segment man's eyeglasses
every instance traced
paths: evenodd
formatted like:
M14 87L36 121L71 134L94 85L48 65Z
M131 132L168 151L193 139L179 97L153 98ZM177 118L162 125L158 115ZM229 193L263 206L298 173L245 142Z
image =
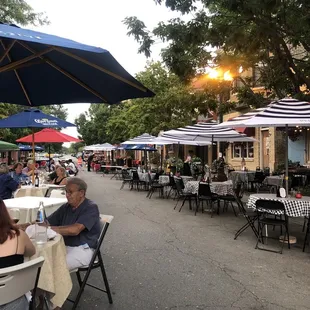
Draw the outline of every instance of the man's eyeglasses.
M77 192L82 191L80 190L74 191L66 190L65 189L66 194L71 195Z

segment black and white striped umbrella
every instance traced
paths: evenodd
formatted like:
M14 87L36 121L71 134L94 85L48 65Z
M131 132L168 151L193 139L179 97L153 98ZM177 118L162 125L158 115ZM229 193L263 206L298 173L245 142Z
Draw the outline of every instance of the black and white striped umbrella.
M161 145L178 144L185 145L202 146L211 145L211 141L209 140L204 140L203 142L203 139L198 141L193 140L193 136L189 136L185 137L186 136L170 135L164 134L154 139L153 142L155 144Z
M252 127L285 127L286 125L291 126L310 126L310 103L305 101L301 101L294 99L286 99L275 101L268 105L267 107L258 109L236 117L231 119L216 126L218 129L222 128L239 126Z
M248 137L244 134L242 134L232 128L218 127L216 123L212 124L208 123L197 123L197 124L164 132L164 135L182 136L186 139L191 140L191 136L193 141L201 141L203 138L203 141L226 142L234 141L243 142L247 142L247 141L251 142L256 141L255 139Z
M286 127L286 141L285 180L288 181L288 126L310 126L310 103L305 101L300 101L295 99L287 98L273 102L265 108L248 118L238 119L234 118L227 122L217 125L218 128L224 128L229 126L233 123L235 127L236 125L235 120L238 126L253 127ZM288 195L288 182L286 182L286 192Z
M156 144L151 141L157 137L152 135L145 133L141 135L126 141L121 143L122 144L137 144L135 145L144 144Z

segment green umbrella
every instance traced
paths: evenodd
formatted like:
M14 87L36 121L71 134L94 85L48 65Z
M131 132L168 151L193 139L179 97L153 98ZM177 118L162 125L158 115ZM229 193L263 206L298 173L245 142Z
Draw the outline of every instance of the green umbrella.
M3 141L0 141L0 152L7 151L19 151L19 147L17 145Z

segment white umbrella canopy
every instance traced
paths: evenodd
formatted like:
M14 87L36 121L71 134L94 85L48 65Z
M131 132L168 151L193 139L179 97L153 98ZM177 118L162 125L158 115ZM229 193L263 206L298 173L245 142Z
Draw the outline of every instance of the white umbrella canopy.
M94 144L96 145L92 145L86 146L82 149L86 151L91 151L96 150L96 147L100 145L98 144Z
M155 144L151 141L157 137L151 135L147 133L145 133L141 135L126 141L121 143L122 144L137 144L135 145L144 144Z
M243 120L239 120L238 126L241 125L247 127L286 127L286 155L285 166L286 194L288 194L288 126L310 126L310 103L305 101L301 101L294 99L286 98L273 102L261 111L255 114L251 117ZM223 128L231 125L228 122L217 125L218 128ZM230 120L234 122L234 119Z
M106 143L102 144L96 145L96 149L94 150L103 151L112 151L116 149L117 148L112 145L108 143Z
M202 141L186 140L179 137L172 138L172 137L167 138L165 137L159 136L152 141L153 144L162 145L177 144L186 145L203 146L207 145L211 145L211 142L209 141Z

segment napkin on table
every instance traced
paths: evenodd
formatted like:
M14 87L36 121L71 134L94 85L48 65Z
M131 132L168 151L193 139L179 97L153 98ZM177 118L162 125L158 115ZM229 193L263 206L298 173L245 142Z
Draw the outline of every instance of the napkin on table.
M35 237L35 226L37 226L33 224L33 225L28 226L25 231L27 235L28 235L30 239L34 239ZM57 233L51 229L49 228L47 228L47 237L48 239L52 239L56 237ZM42 226L39 226L39 229L42 229L42 231L46 228Z

